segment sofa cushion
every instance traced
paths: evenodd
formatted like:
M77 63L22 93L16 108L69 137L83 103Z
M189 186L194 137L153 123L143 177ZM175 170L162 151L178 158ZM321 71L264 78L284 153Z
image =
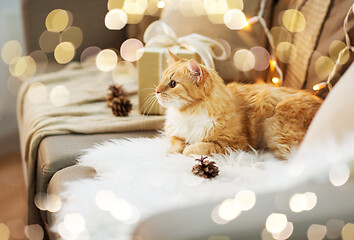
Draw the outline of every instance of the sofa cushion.
M55 173L60 170L66 168L75 164L78 157L83 154L85 149L92 147L96 144L99 144L110 139L116 139L140 137L151 137L159 133L156 131L142 131L138 132L115 133L95 134L88 135L82 134L76 134L52 136L44 138L39 147L37 168L36 185L36 192L47 192L48 183ZM42 218L46 218L46 214L42 214Z
M352 92L354 88L354 83L353 79L354 73L354 63L350 67L330 93L315 116L301 145L299 151L300 154L312 148L322 142L330 140L335 143L339 143L344 140L345 141L346 137L354 135L354 110L353 106L354 100L354 96Z
M285 74L284 85L295 88L311 90L315 84L326 81L330 71L334 65L335 59L335 49L344 44L345 40L343 28L343 22L348 10L352 4L352 0L310 0L306 1L300 0L294 1L288 6L289 0L280 0L278 4L280 7L274 15L273 23L282 24L278 17L282 15L280 10L291 8L299 9L306 19L306 25L304 31L298 32L293 34L293 45L297 51L297 58L291 63L287 65ZM342 66L332 81L332 83L337 82L340 77L346 70L354 59L351 53L351 58L347 59L347 63ZM354 21L349 21L348 29L353 29L354 25Z

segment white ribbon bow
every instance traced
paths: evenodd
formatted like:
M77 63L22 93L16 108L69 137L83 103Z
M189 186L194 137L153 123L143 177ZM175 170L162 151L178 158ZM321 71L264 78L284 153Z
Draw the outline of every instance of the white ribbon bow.
M215 68L213 58L219 60L225 60L228 58L226 49L221 43L208 37L198 34L194 33L183 37L177 38L176 33L165 23L161 21L155 21L148 26L144 34L143 39L146 46L155 47L173 47L173 52L177 52L180 47L191 50L195 52L199 55L206 66L211 68ZM221 55L216 55L213 49L216 45L221 51Z

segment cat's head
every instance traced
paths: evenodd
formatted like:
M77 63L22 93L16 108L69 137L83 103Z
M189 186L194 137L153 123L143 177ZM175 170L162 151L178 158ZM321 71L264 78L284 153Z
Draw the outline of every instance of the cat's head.
M173 107L177 109L181 109L190 106L192 106L196 103L202 101L204 97L209 93L208 84L206 84L210 74L208 69L204 66L198 63L194 59L188 60L184 60L180 59L176 56L173 53L169 52L172 59L168 67L164 73L159 85L156 89L156 95L159 102L163 107Z

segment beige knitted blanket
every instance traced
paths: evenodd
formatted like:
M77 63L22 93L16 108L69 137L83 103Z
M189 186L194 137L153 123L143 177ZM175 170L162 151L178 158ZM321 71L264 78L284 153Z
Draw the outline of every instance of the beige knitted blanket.
M19 94L17 109L21 146L21 152L22 156L26 182L28 188L29 202L32 202L35 194L35 174L38 148L41 140L47 136L68 134L73 133L89 134L111 132L124 132L140 130L149 130L160 129L164 120L164 116L142 116L138 111L137 85L135 80L128 81L124 86L133 104L133 109L128 117L117 117L112 114L111 110L107 107L104 99L108 91L108 87L113 81L111 73L101 72L95 67L89 68L82 68L80 64L76 63L72 63L62 70L52 73L40 75L24 82L20 89Z

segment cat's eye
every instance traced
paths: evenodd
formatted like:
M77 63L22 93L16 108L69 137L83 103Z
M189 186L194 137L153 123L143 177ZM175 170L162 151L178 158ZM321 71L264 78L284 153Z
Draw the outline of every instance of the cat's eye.
M172 88L176 87L177 83L176 81L172 80L171 80L168 85L171 89Z

